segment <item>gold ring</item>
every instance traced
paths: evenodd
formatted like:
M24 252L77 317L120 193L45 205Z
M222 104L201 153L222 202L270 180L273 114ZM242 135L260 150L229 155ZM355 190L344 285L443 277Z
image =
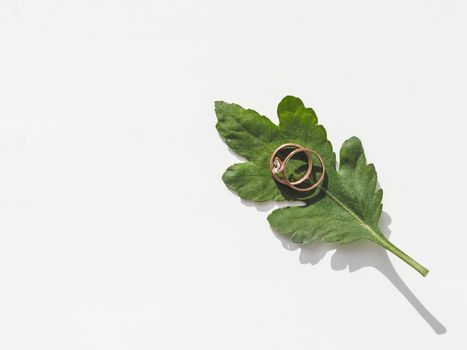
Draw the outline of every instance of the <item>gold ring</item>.
M298 144L291 143L287 143L280 146L272 153L269 164L270 170L272 175L275 180L297 191L304 192L310 191L318 187L323 182L325 174L325 166L322 157L316 152L310 149L304 147ZM301 152L305 153L307 160L307 170L301 179L291 182L288 179L285 173L285 170L289 161L292 157ZM319 179L311 185L307 187L300 187L296 186L312 178L313 174L312 173L313 166L312 155L316 156L321 164L322 171ZM279 152L288 149L292 149L283 160L278 155Z

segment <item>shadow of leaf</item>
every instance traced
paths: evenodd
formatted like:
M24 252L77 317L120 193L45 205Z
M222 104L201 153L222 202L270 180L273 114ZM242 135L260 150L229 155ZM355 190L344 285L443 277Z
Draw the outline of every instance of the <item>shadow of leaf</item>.
M330 251L335 252L331 258L331 266L334 271L344 270L348 267L349 272L352 273L366 267L371 267L381 272L404 297L433 330L437 334L443 334L447 332L447 328L426 308L414 294L396 271L388 255L388 251L370 242L364 241L355 242L347 245L343 245L332 243L314 242L308 245L303 245L292 242L291 240L273 231L275 235L280 241L283 247L291 251L300 250L299 257L300 264L309 264L314 265L320 262ZM391 233L389 227L391 220L390 216L385 212L383 212L380 221L380 227L387 238Z

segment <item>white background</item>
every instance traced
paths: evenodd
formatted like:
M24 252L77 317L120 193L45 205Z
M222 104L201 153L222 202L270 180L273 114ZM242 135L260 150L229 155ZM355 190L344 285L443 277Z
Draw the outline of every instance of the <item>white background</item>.
M465 1L119 1L54 1L0 0L0 349L340 349L465 349L467 345L466 214L467 26ZM352 134L361 137L369 160L375 163L385 195L382 227L394 243L432 270L426 278L395 257L370 244L297 246L274 235L265 218L276 204L258 206L242 201L226 189L220 178L225 168L238 160L216 134L213 101L221 99L255 109L276 121L276 104L287 94L297 95L316 111L336 149Z

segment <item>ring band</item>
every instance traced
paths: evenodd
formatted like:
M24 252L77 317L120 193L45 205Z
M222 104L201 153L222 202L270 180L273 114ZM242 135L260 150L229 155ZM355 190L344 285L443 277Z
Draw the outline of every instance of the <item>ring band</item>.
M323 159L317 152L294 143L288 143L280 146L275 150L271 156L269 164L270 170L272 175L275 180L297 191L302 192L310 191L318 187L323 182L325 174L325 167ZM308 167L301 179L290 182L284 172L290 159L301 151L306 154ZM319 179L311 185L307 187L296 187L312 177L313 162L312 155L315 155L318 159L322 167L322 171ZM278 155L279 152L289 148L294 149L282 160Z
M290 143L284 144L277 148L273 153L270 159L270 169L273 176L277 181L285 185L296 185L300 184L308 179L310 175L312 170L313 164L310 152L305 148L297 144ZM288 162L292 157L292 156L300 152L304 152L306 154L308 161L308 167L306 172L302 178L298 180L291 182L278 175L283 172ZM283 162L277 155L278 152L288 148L296 148L288 154ZM277 160L280 164L280 168L277 167Z

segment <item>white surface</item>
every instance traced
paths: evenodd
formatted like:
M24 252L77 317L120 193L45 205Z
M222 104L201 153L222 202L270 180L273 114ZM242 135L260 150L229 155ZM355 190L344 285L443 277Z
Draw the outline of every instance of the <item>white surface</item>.
M467 238L465 219L467 204L465 187L467 114L467 4L463 1L309 1L297 2L271 1L0 1L0 349L465 349L467 316L466 252ZM316 111L336 149L352 134L361 137L369 160L375 162L384 192L384 227L390 222L391 241L432 270L425 279L404 263L373 246L359 244L338 248L322 244L301 249L273 235L265 217L274 205L255 207L229 192L219 178L226 167L237 160L217 136L212 101L220 99L239 103L274 118L277 103L286 93L298 96Z

